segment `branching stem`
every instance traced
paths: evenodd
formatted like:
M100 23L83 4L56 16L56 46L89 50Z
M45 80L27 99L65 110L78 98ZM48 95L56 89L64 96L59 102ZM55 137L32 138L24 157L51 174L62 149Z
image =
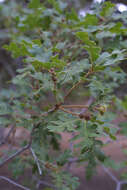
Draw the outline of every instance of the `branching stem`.
M73 86L72 87L67 93L64 98L64 102L67 98L75 88L77 88L84 80L81 79ZM91 69L90 69L86 75L85 74L85 78L88 78L89 75L93 73Z
M40 166L39 161L33 149L31 147L30 149L32 154L37 165L38 169L40 175L42 175L42 171Z
M4 166L6 164L11 160L25 151L31 147L32 142L32 138L33 132L36 127L37 126L33 127L32 131L31 132L30 139L28 144L22 148L21 148L9 157L2 162L0 164L0 168Z
M85 105L62 105L63 108L73 108L71 109L75 108L73 109L78 108L80 109L85 108L89 108L89 106Z
M7 181L15 186L16 186L22 189L26 190L30 190L30 189L21 185L10 179L4 176L0 176L0 179Z
M79 116L79 114L75 113L65 109L61 106L60 105L59 109L65 112L74 116L80 117Z

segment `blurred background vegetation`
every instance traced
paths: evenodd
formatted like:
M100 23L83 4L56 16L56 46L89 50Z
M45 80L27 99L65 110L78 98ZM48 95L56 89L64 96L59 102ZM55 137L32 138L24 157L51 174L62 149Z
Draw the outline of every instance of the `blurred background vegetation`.
M21 68L23 64L21 58L13 59L9 53L7 52L2 48L3 44L8 44L10 40L11 33L14 33L16 30L17 17L22 15L22 10L29 1L30 0L21 0L23 1L15 0L0 0L0 89L4 88L2 87L7 87L9 86L9 82L16 74L16 70L17 68ZM105 0L68 0L68 8L75 8L79 15L83 16L90 11L91 11L92 6L99 4L97 3L101 3ZM115 3L117 7L117 10L121 12L127 10L127 0L112 0L111 2ZM41 0L43 1L45 0ZM63 0L65 1L67 0Z

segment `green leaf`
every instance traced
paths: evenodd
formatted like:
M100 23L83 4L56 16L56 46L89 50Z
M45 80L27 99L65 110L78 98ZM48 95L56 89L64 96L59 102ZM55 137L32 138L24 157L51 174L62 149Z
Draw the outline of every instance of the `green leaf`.
M84 19L86 20L82 23L84 23L84 27L87 28L87 27L93 25L91 26L96 26L98 23L98 19L96 15L88 14L87 14Z
M56 11L59 11L57 12L61 14L62 12L62 8L63 10L66 6L66 4L64 4L64 3L60 5L59 1L55 0L48 0L49 3L54 7ZM65 6L64 7L64 5L65 5Z
M79 119L72 120L74 119L68 119L64 121L60 121L58 120L59 121L54 121L50 122L50 123L47 128L52 132L64 132L62 131L66 130L70 132L75 131L74 123L75 125L75 122Z
M126 110L127 110L127 96L125 96L121 103L122 107Z
M111 134L109 134L110 138L113 140L117 140L116 136L115 136Z
M108 52L105 52L100 55L96 61L96 64L99 65L107 66L119 63L120 61L124 60L124 50L120 51L122 50L113 50L115 51L111 51L113 52L109 54Z
M99 65L104 64L107 60L108 62L109 57L110 59L110 54L107 52L105 52L101 54L96 61L96 64Z
M100 39L112 37L112 39L115 35L115 34L109 31L101 31L97 33L96 36L97 39Z
M100 14L102 17L106 17L111 16L114 11L115 7L115 4L114 4L109 1L108 2L104 2L102 6L102 12L101 10Z
M105 131L108 135L110 132L110 128L106 127L104 127L104 133Z
M115 26L110 29L110 32L118 34L121 34L122 31L121 27L123 27L123 24L121 22L117 22Z
M14 42L12 42L8 45L4 45L3 47L7 50L12 52L14 58L16 58L22 56L31 55L28 50L25 44L22 42L20 45Z
M1 116L5 115L10 114L12 110L11 111L11 107L7 104L3 102L1 102L0 105L0 114Z
M98 46L97 46L95 42L90 40L89 37L88 33L86 32L78 32L77 31L76 36L80 38L80 40L82 40L86 45L84 47L88 52L89 53L91 58L93 62L96 61L97 57L98 58L101 51L101 48Z
M68 66L70 67L65 67L65 69L58 74L59 80L60 85L62 85L68 82L74 81L75 79L75 82L78 81L81 76L82 73L84 73L84 71L89 69L90 67L90 65L88 59L82 59L82 60L77 62L73 62Z
M73 7L71 10L71 12L67 12L66 14L66 18L69 20L79 21L78 15L77 14L75 10L74 9Z
M104 162L104 161L107 157L106 156L101 150L97 149L95 151L96 156L99 161Z
M84 47L88 52L89 53L91 58L93 62L96 61L97 57L98 58L101 51L101 48L100 47L93 44L93 45L88 46L90 45L85 45Z
M28 8L34 8L32 9L39 8L41 4L40 5L40 0L31 0L28 6L30 7Z
M127 135L127 122L121 122L119 125L121 129L120 130L121 134L125 135L126 137Z
M119 164L117 161L117 163L113 160L109 158L107 158L106 160L105 158L104 165L107 167L109 167L115 170L118 170L123 167L123 165L120 161Z
M77 32L76 35L78 38L88 45L92 44L91 43L91 41L90 40L87 32ZM92 41L92 43L93 43L93 42Z

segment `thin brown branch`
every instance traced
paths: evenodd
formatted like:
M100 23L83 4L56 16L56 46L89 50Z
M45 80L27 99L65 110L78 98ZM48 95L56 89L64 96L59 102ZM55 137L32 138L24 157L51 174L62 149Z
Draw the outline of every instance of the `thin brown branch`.
M40 175L42 175L42 171L40 166L39 161L33 149L31 147L30 150L37 165L38 169Z
M31 132L30 139L28 144L22 148L21 148L13 154L6 159L2 162L0 164L0 169L2 167L14 158L22 153L31 147L32 141L32 137L34 130L36 127L37 126L33 127L32 131Z
M120 181L109 171L111 170L109 170L105 167L102 165L102 167L106 174L107 173L110 177L115 183L119 183Z
M119 181L116 186L116 190L121 190L121 185Z
M22 153L30 147L29 143L28 145L24 146L26 147L21 148L16 152L6 159L1 163L0 164L0 168L4 166L6 164L11 160Z
M46 112L41 114L41 116L46 116L50 113L52 113L57 110L56 106L54 106L54 107L50 109L50 110Z
M81 80L77 82L67 93L64 98L65 101L67 98L75 88L79 86L82 82L82 80Z
M54 185L47 182L39 179L35 176L34 175L34 179L38 182L37 183L36 187L38 190L41 184L52 188L55 190L57 190L55 186Z
M84 108L88 108L90 106L84 105L62 105L63 108L73 108L71 109L75 108L73 109L77 108L81 109Z
M64 98L64 102L66 98L70 95L72 91L76 88L83 82L85 81L81 79L82 80L80 80L73 86L72 87L67 93ZM93 73L94 72L90 69L86 75L85 74L85 78L88 78L89 75Z
M79 114L75 113L65 109L61 106L60 105L59 109L65 112L74 116L80 117L79 116Z
M16 186L22 189L27 190L31 190L28 188L23 186L12 180L4 176L0 176L0 179L7 181L15 186Z
M6 143L10 135L13 131L15 127L14 125L13 125L6 136L4 138L0 143L0 146Z
M92 98L91 96L90 99L88 101L86 107L87 105L88 109L94 100L93 96ZM80 114L84 114L87 110L87 108L83 108L80 113Z
M10 135L13 131L15 129L15 125L13 125L9 131L7 135L4 139L5 143L7 141Z

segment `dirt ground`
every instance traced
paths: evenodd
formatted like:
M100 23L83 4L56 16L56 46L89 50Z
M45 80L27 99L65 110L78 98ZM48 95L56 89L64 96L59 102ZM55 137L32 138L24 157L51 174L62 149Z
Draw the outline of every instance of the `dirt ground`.
M80 168L73 174L77 174L80 179L81 184L79 188L76 190L115 190L115 183L105 174L104 173L104 172L100 170L99 174L91 179L90 181L86 181L84 175L84 168L82 168L84 167ZM21 190L21 188L16 187L13 185L3 180L0 180L0 190ZM0 175L3 175L7 177L11 177L11 176L8 171L6 167L5 167L0 170ZM45 186L40 186L40 190L44 189L43 187ZM20 184L22 184L21 181L22 180L19 180ZM30 175L29 173L28 175Z
M78 176L81 183L80 187L76 190L115 190L116 185L112 179L105 173L102 167L98 167L97 172L97 173L91 180L87 181L85 178L85 169L84 171L85 166L86 165L82 164L83 165L77 168L75 164L72 164L70 171L71 171L73 175ZM120 136L118 137L119 141L119 145L118 142L111 143L106 147L104 148L104 152L108 155L109 155L116 161L120 161L125 158L124 157L122 151L120 150L121 146L127 147L127 140L123 138ZM21 188L16 187L13 185L3 180L0 180L0 190L21 190ZM10 178L14 180L11 175L6 166L0 169L0 176L5 176ZM25 178L30 179L32 178L32 175L30 171L28 172L26 172L17 182L21 184L22 184L22 182ZM63 149L67 147L65 146L68 146L68 139L71 137L67 134L63 134L64 138L63 145L62 143ZM44 186L40 186L40 190L44 189ZM118 176L118 172L114 175Z
M76 176L78 176L81 184L77 190L114 190L116 189L116 185L113 180L109 177L107 173L106 174L101 166L98 167L97 172L97 173L91 180L87 181L85 178L85 169L84 171L85 166L86 165L82 164L83 165L77 168L75 164L72 164L70 168L71 173ZM120 135L117 136L118 140L119 141L109 143L104 149L104 152L116 161L118 162L124 159L126 159L125 158L122 151L121 152L121 147L127 148L127 138L124 137ZM0 180L0 190L21 190L21 188L15 186L1 179ZM64 149L65 149L69 146L68 142L71 137L71 135L67 133L63 133L62 136L61 148ZM32 176L31 171L26 171L23 176L17 181L19 184L23 184L22 182L27 179L30 180L28 183L32 181L31 180ZM12 173L8 170L7 166L3 166L5 167L0 168L0 176L4 176L14 180L11 175L10 173ZM38 190L43 190L44 188L45 187L40 185L40 189ZM119 176L119 171L114 174L115 176ZM119 121L115 121L117 126L117 122ZM1 147L0 149L0 154L1 152ZM5 146L4 149L6 148Z

